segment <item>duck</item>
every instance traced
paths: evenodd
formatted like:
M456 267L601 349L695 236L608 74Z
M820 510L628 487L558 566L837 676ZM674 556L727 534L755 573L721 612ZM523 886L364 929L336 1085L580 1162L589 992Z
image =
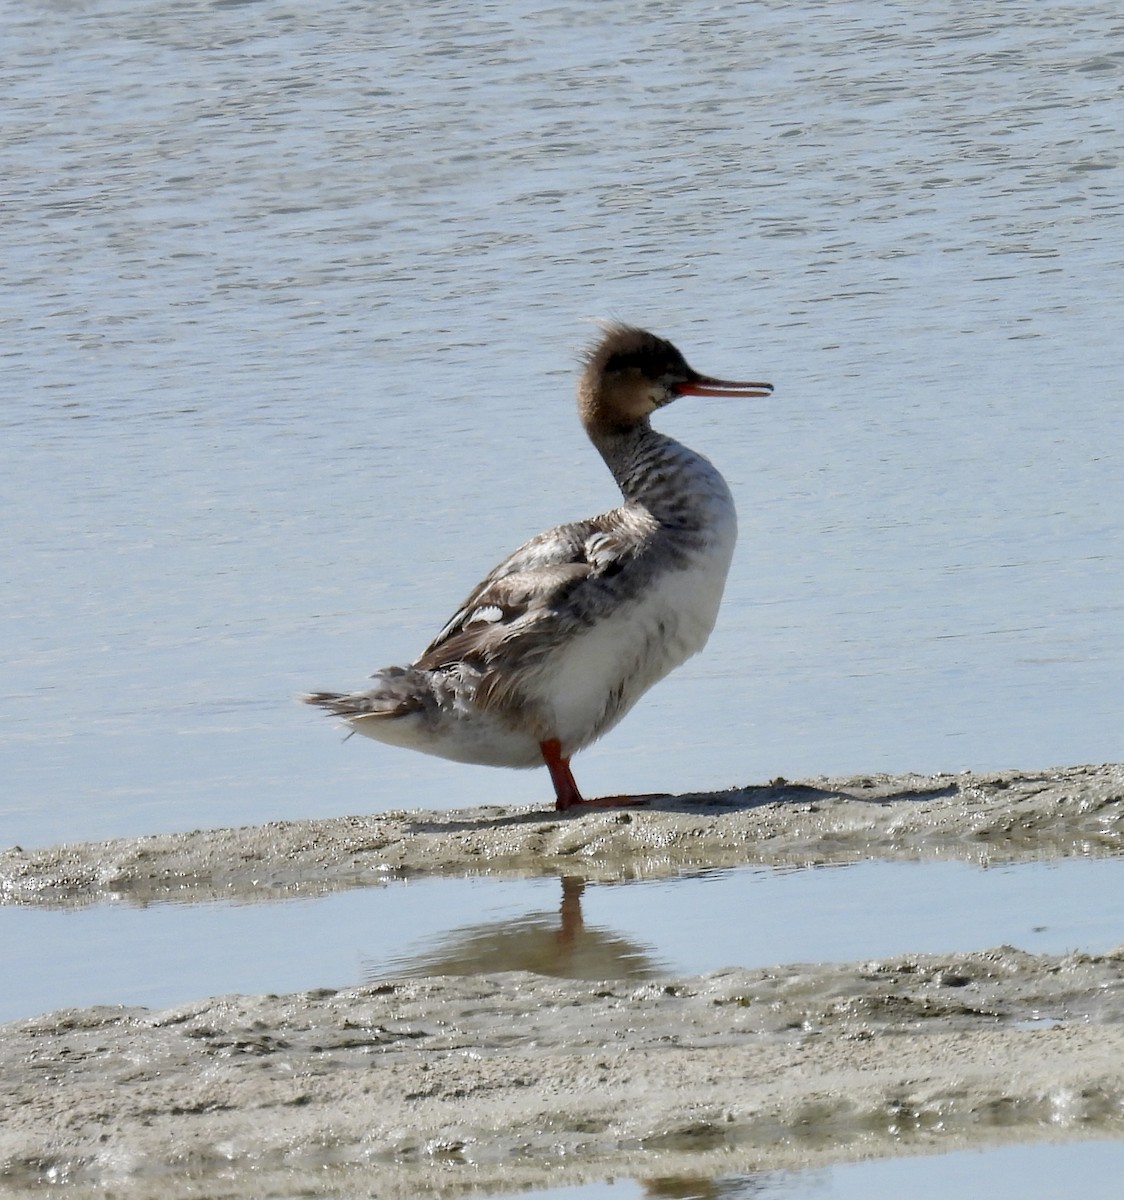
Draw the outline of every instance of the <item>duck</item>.
M420 655L410 665L385 667L371 676L371 685L355 692L312 692L299 697L373 740L460 762L512 768L547 767L555 791L555 811L642 803L636 796L582 797L570 767L571 758L616 726L648 689L704 647L716 621L737 537L736 508L727 482L707 458L651 426L651 415L681 397L768 397L772 384L719 379L696 372L670 341L633 325L611 323L585 355L576 393L581 424L620 489L623 502L600 515L559 525L527 540L485 576Z

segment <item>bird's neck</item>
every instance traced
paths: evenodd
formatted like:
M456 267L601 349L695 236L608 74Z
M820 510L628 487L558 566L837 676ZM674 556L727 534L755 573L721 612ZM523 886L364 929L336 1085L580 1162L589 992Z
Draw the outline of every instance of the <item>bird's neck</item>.
M706 458L668 436L653 429L646 420L626 430L608 432L590 429L590 437L612 473L626 501L644 507L665 527L687 531L703 531L734 517L733 499L723 477Z

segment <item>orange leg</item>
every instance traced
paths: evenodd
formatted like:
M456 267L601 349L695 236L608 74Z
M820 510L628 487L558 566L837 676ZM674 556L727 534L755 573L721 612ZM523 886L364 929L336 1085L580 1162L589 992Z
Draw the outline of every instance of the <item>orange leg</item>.
M556 810L563 811L575 806L596 807L616 807L641 805L646 803L653 797L617 796L588 799L583 798L572 775L568 758L562 756L560 743L556 738L540 742L541 751L556 791Z
M540 743L544 761L550 773L556 792L556 809L562 811L585 802L579 791L569 766L569 759L562 756L560 742L555 738Z

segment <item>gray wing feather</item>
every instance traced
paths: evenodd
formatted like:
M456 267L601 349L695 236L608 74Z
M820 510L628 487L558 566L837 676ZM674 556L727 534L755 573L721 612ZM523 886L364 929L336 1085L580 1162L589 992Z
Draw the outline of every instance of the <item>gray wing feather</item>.
M610 603L621 598L623 580L617 582L611 595L605 581L625 573L637 563L650 543L651 533L621 508L590 520L564 525L530 540L503 561L474 590L413 665L418 668L434 670L469 661L484 671L508 665L514 660L533 660L548 650L562 636L591 623Z

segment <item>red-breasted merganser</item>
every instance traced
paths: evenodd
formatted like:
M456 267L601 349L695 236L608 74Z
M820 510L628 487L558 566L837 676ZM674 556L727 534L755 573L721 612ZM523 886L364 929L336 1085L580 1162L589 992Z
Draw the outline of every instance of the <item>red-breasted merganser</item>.
M638 799L625 796L586 800L581 796L569 766L570 757L613 727L651 686L705 645L716 619L736 539L736 513L727 483L707 459L652 428L650 414L683 395L761 397L772 393L771 384L720 380L696 373L671 343L643 330L614 323L587 355L577 394L582 424L623 492L624 504L592 519L561 525L529 540L485 577L423 653L410 666L385 668L373 676L375 686L356 693L313 693L302 698L344 718L352 730L377 740L462 762L519 768L548 766L559 811L582 805L630 804Z

